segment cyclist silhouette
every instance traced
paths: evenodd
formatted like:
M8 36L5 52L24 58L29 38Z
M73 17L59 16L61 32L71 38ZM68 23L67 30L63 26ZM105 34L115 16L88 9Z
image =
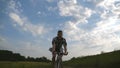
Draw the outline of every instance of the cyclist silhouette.
M55 59L57 54L63 52L63 50L62 45L64 48L64 55L67 55L68 54L67 49L67 43L65 38L63 38L63 34L62 30L60 30L57 32L57 36L53 38L52 43L52 49L51 47L52 55L52 63L54 68L55 63ZM61 56L61 61L62 59L63 54L59 55Z

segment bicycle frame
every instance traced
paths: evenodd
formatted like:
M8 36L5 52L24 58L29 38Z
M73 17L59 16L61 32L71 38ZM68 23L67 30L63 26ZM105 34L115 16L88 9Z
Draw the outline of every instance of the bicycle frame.
M63 68L62 63L62 56L65 55L69 54L68 53L67 51L67 54L65 54L63 51L63 47L62 49L61 47L60 52L57 53L56 51L57 56L57 60L54 62L56 62L54 66L56 68ZM52 52L52 48L49 48L49 51Z

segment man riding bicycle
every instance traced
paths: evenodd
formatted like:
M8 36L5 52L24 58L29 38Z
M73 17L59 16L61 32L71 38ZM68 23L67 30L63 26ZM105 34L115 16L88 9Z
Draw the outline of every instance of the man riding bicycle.
M53 37L52 44L52 62L54 67L55 63L55 59L57 54L61 52L62 46L63 44L64 50L64 55L67 55L68 54L67 49L67 43L65 39L66 38L61 37L63 36L63 34L62 30L59 30L56 37L54 39ZM61 56L61 61L62 59L63 54L59 55Z

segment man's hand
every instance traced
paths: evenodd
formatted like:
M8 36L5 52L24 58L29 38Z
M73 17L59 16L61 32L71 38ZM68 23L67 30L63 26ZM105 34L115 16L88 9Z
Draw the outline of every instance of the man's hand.
M64 55L68 55L68 52L65 52Z

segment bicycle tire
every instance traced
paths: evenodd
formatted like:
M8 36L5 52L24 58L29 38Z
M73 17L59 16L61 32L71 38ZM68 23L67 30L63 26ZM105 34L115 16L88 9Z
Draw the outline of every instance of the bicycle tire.
M61 60L60 56L57 56L57 67L55 68L63 68L62 64L62 60Z

